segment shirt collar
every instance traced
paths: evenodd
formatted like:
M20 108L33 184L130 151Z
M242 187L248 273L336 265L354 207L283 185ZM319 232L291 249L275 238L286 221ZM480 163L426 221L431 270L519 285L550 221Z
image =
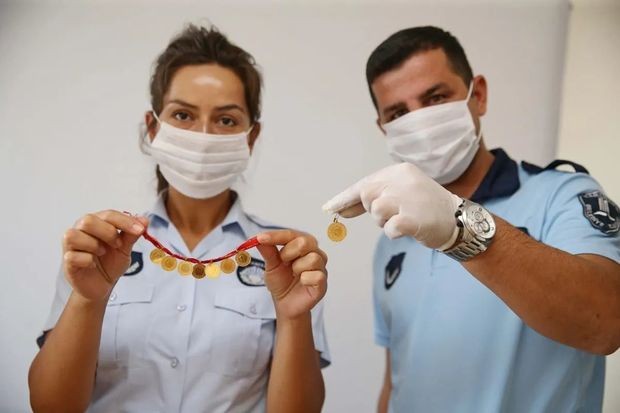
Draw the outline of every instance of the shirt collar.
M243 237L247 237L247 234L252 233L251 226L251 222L248 218L247 214L244 212L241 200L236 191L234 194L235 199L231 208L220 225L223 231L239 231ZM170 219L167 212L165 204L165 192L161 192L158 197L153 207L148 215L154 225L158 223L166 227L168 227L170 223Z
M509 196L513 194L520 188L519 173L517 163L507 155L503 149L499 148L491 150L495 158L490 168L471 198L473 202L480 203L491 199Z

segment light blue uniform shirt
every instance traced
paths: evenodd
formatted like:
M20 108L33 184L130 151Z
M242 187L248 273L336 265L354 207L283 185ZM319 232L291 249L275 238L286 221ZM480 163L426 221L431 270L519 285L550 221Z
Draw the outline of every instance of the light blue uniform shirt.
M192 276L182 277L176 271L168 273L150 261L149 254L154 247L142 237L133 247L131 266L125 275L119 279L110 296L103 323L95 386L89 412L187 412L265 412L266 391L276 326L274 305L270 293L263 284L264 264L257 249L250 250L253 260L249 267L240 267L231 275L222 274L219 278L196 280ZM177 253L202 259L224 255L255 234L275 228L244 213L238 198L222 223L200 242L191 254L167 214L162 197L149 215L149 233ZM52 329L60 317L72 289L61 272L58 278L56 295L44 331ZM323 367L328 365L330 358L324 331L322 306L320 302L312 312L313 334L316 348L321 354Z
M391 351L392 389L389 405L391 412L454 413L528 413L601 412L605 364L605 358L566 346L545 337L528 327L505 303L454 260L419 244L409 237L389 241L384 235L378 243L374 263L375 341ZM617 206L604 196L598 183L585 173L570 173L538 168L524 162L519 166L500 150L496 150L494 164L472 199L544 244L575 254L597 254L620 262L619 216ZM527 260L527 256L517 258Z

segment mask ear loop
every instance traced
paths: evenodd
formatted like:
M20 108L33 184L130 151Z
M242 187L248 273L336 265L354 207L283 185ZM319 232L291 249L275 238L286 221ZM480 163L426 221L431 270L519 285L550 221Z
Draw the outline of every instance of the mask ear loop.
M468 102L470 99L473 93L473 82L474 84L473 78L469 85L467 96L465 100L466 101Z
M146 126L144 131L141 135L139 143L139 147L142 153L146 155L151 155L150 146L151 146L151 142L148 135L148 125L144 125ZM161 122L154 109L151 109L151 112L156 121L161 125Z

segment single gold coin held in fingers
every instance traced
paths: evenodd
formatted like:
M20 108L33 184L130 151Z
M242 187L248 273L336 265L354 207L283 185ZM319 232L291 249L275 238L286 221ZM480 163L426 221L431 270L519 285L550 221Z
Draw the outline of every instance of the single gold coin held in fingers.
M339 242L345 239L347 235L347 230L344 224L341 223L335 220L328 226L327 233L328 237L331 241L335 242Z

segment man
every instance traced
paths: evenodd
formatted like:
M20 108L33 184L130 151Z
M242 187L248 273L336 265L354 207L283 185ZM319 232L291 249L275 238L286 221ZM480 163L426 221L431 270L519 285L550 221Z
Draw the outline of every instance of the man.
M386 232L377 246L374 265L375 340L387 350L385 377L378 412L597 412L602 408L605 356L620 347L620 211L582 166L558 160L544 169L524 162L519 165L500 149L488 151L482 139L480 118L487 112L487 84L483 75L474 76L458 39L436 27L419 27L396 32L373 51L366 66L367 80L378 115L377 125L386 134L389 153L399 162L365 178L328 202L324 208L350 218L367 211ZM576 173L555 171L560 163L572 164Z

